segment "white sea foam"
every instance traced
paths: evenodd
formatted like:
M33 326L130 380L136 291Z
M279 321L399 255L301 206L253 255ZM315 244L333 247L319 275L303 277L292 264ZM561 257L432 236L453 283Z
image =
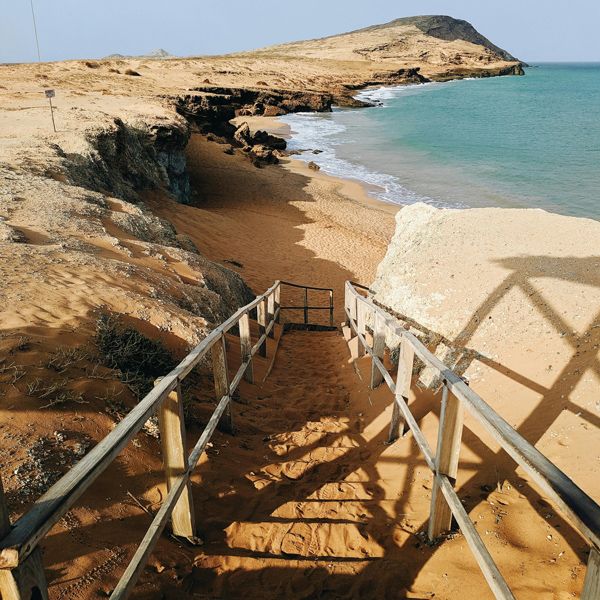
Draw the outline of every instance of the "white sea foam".
M288 150L298 150L302 153L294 157L306 162L315 161L324 173L332 176L355 181L369 185L368 194L375 198L396 205L406 205L418 202L425 202L443 208L458 208L462 206L435 200L412 191L403 186L395 176L370 169L358 162L342 159L336 152L336 146L357 143L342 134L347 131L343 124L334 122L330 115L315 113L297 113L284 116L279 119L288 124L294 133L288 143ZM398 88L381 88L385 92L393 92ZM317 155L312 152L319 149Z
M428 82L426 83L412 84L393 87L389 87L369 88L362 91L355 95L355 98L365 102L378 103L384 106L388 106L386 102L403 96L421 92L430 89L434 89L443 84L436 82Z

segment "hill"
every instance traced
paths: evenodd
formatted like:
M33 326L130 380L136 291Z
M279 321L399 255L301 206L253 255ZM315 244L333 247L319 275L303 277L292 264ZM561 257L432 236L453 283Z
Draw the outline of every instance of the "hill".
M424 16L420 16L401 18L382 25L377 25L362 29L354 32L383 30L403 26L415 26L428 36L447 41L451 41L460 40L483 46L496 53L503 59L509 62L513 62L519 60L504 50L495 45L477 31L471 24L466 21L453 18L449 16L435 15L428 15Z
M113 60L134 58L143 59L169 59L180 58L160 48L152 52L146 54L135 56L118 54L118 53L111 54L103 58L104 61L109 59Z
M394 64L404 68L419 67L422 74L429 78L442 79L453 74L461 75L461 70L482 69L502 70L501 65L509 62L518 67L514 74L519 74L520 61L509 53L494 44L478 32L468 22L447 16L431 15L397 19L386 24L376 25L350 32L318 39L281 44L232 55L274 59L281 58L310 59L324 61L342 61L346 63L364 62Z

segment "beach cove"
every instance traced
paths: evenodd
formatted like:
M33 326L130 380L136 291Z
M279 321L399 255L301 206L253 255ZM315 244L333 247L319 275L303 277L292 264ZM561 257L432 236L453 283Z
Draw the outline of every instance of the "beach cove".
M313 62L314 43L295 64L281 58L280 51L201 59L80 61L1 67L4 105L0 113L2 320L0 408L4 435L2 476L12 523L56 480L112 430L139 400L98 349L97 330L100 314L118 315L150 338L161 338L178 360L239 308L278 279L334 290L334 324L342 323L345 280L362 284L515 428L593 498L598 499L599 387L600 223L536 210L500 209L440 210L422 203L400 209L372 198L358 182L331 177L255 139L258 130L288 136L276 115L352 105L358 88L408 82L419 76L415 65L363 61L351 66L346 48L332 39L327 50L332 62ZM277 341L268 339L269 359L255 357L255 385L243 381L234 403L236 435L218 431L192 478L202 547L162 536L131 598L257 598L355 598L375 597L477 599L492 596L461 532L455 531L435 546L424 540L434 480L409 435L389 445L390 391L369 389L370 358L357 359L360 380L340 332L328 332L316 349L307 332L283 336L271 376L266 377ZM564 600L580 593L590 547L554 504L472 418L467 416L456 489L517 598ZM166 494L159 443L149 425L43 540L43 557L51 598L109 596ZM493 56L460 40L443 44L419 73L438 78L519 72L517 61L490 62ZM215 407L214 388L209 365L204 364L188 389L189 441L195 442ZM426 373L418 373L408 400L431 446L436 444L440 397ZM51 133L39 81L56 89L57 134ZM467 54L463 65L444 63L449 48ZM228 336L233 362L242 360L234 337ZM298 373L311 384L307 392L293 377ZM49 389L63 386L60 404ZM386 368L397 371L387 353Z

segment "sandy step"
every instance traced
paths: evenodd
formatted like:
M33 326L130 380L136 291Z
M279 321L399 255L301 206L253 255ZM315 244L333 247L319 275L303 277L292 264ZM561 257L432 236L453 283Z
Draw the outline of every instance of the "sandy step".
M287 520L294 519L328 521L352 521L358 523L366 522L372 519L387 519L389 514L395 514L395 510L398 500L351 499L339 498L323 499L319 498L318 500L296 501L287 501L270 514L273 518Z
M277 556L282 555L313 557L374 558L384 557L383 548L371 537L362 523L334 523L326 522L319 523L297 522L293 523L253 522L234 522L225 531L229 547Z

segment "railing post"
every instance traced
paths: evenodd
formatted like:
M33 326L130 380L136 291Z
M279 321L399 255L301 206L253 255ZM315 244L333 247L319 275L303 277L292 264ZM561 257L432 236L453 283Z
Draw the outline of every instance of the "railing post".
M253 363L251 353L252 346L251 339L250 320L247 312L241 316L239 323L241 354L242 362L249 362L243 375L244 380L254 384L253 369Z
M356 306L357 314L357 330L363 337L365 339L366 330L365 307L363 302L357 300L357 308ZM366 351L363 345L359 340L358 347L358 359L365 355Z
M435 465L434 482L432 490L431 509L428 528L428 536L430 541L434 541L444 532L450 530L452 519L452 512L439 486L438 475L447 475L454 487L457 474L463 426L463 406L459 399L450 392L444 384L442 399Z
M221 335L220 339L216 341L212 347L212 351L213 372L217 402L221 402L222 396L230 396L230 385L226 351L226 343L225 336ZM219 425L223 430L229 433L233 433L233 425L231 401L231 397L229 397L227 406L220 420Z
M12 570L0 569L0 597L4 600L29 600L33 598L41 600L48 600L48 593L44 570L39 546L38 545L19 566ZM0 540L10 532L11 527L1 479L0 480Z
M383 362L385 350L385 324L377 312L374 313L373 338L373 355L378 358ZM383 375L377 367L374 358L372 361L371 384L371 389L377 388L383 381Z
M304 323L308 325L308 289L304 287Z
M260 339L265 333L266 331L266 304L264 298L257 306L258 335ZM267 356L267 344L266 339L259 347L259 354L262 358Z
M405 419L400 410L399 403L403 402L407 403L410 391L414 358L414 350L404 338L401 341L396 384L396 391L394 400L388 440L390 444L404 434Z
M333 294L333 290L329 290L330 304L330 327L333 327L334 311Z
M188 464L183 404L180 384L174 389L157 409L161 441L162 453L167 489L167 493L172 488L174 483L180 475L188 470ZM174 535L194 540L195 536L195 519L190 480L188 479L186 486L174 508L171 514L172 528ZM160 379L155 382L155 386L159 383Z
M280 317L281 295L281 283L279 283L274 292L274 303L275 321L278 325L280 322Z
M598 600L600 597L600 554L596 548L591 547L587 565L587 568L582 592L581 596L581 600Z
M270 325L274 321L275 307L275 301L274 292L268 296L267 303L267 325ZM275 337L275 330L274 325L269 332L268 337L273 338Z
M350 313L350 303L351 295L349 289L350 283L346 280L344 287L344 324L351 329L349 321L350 317L348 316Z

